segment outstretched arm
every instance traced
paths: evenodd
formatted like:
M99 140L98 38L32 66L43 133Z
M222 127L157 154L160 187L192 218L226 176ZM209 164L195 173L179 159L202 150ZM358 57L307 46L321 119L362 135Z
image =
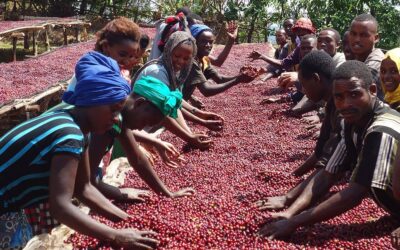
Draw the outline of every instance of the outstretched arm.
M339 215L353 208L359 204L368 193L368 189L360 184L352 183L347 188L335 194L325 201L315 207L308 210L287 220L282 220L262 227L259 233L264 236L269 236L270 239L289 236L296 228L327 220Z
M227 33L228 37L227 43L226 43L224 48L220 54L216 57L212 56L209 56L209 57L211 64L216 66L221 67L227 58L232 48L237 37L238 31L238 26L236 22L232 21L226 25L226 27L228 31ZM234 31L230 32L231 29L228 28L228 26L232 26L232 30Z
M126 153L128 160L130 164L144 181L152 190L158 194L162 194L169 197L177 197L191 195L194 193L194 190L189 188L187 189L183 189L177 192L172 192L168 190L168 189L158 176L154 170L150 163L142 152L139 148L130 129L124 127L122 132L118 139Z

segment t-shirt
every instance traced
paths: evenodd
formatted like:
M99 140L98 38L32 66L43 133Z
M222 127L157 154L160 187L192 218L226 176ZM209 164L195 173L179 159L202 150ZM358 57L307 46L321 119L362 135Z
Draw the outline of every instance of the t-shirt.
M0 214L18 210L39 203L47 201L49 194L48 188L49 184L50 170L52 157L57 154L69 154L80 159L87 143L87 139L75 122L73 116L67 111L62 111L48 113L27 121L15 127L0 139Z
M364 62L368 67L372 73L373 79L377 86L378 91L377 96L378 96L380 100L384 100L384 94L381 86L380 75L380 69L381 63L384 57L384 54L381 49L377 48L375 48L368 56Z
M208 79L212 79L214 76L218 75L218 72L212 67L208 57L204 57L201 65L197 60L193 60L193 62L191 70L183 86L182 92L184 101L185 100L189 100L191 96L198 85L201 84L205 83Z
M314 150L316 156L318 160L318 164L316 165L322 166L326 166L326 164L333 153L340 140L341 123L342 119L339 115L338 111L337 111L333 100L330 100L325 107L325 117L322 123L319 136Z
M337 67L339 66L346 61L344 53L340 52L337 52L332 58L334 63L336 66Z
M167 85L168 86L170 86L170 82L167 70L166 69L163 65L156 63L154 63L147 66L141 71L136 79L137 80L138 80L143 76L151 76L161 81Z

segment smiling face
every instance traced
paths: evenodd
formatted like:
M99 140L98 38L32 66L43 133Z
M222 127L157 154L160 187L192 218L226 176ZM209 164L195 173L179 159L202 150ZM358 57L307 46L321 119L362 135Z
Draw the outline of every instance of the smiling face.
M335 34L333 31L329 30L322 30L319 34L317 42L317 49L322 50L323 50L329 54L332 58L335 55L339 46L339 45L335 38Z
M179 71L190 63L193 56L193 48L192 44L187 43L183 43L173 49L171 57L173 68L175 72Z
M196 43L198 50L198 57L201 58L205 56L208 56L211 52L213 45L215 41L215 37L211 31L203 31L196 39Z
M382 81L382 83L386 91L391 92L395 91L398 87L400 83L400 75L399 70L395 62L389 58L385 58L381 63L380 74Z
M353 21L350 28L349 39L350 47L353 54L358 60L364 61L374 48L376 43L379 41L379 36L377 33L377 27L375 23L371 21Z
M335 105L338 111L343 117L345 122L351 124L356 124L364 120L368 113L372 112L373 102L373 98L375 95L376 87L373 83L367 90L363 85L362 80L356 77L353 77L349 79L337 79L333 81L333 94Z
M126 39L118 43L111 45L106 42L103 45L102 50L104 54L116 60L119 65L121 69L131 70L133 67L139 63L141 58L140 47L139 43L131 40Z

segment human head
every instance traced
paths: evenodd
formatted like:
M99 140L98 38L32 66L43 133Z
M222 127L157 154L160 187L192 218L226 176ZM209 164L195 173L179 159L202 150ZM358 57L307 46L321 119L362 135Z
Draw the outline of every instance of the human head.
M294 25L294 19L290 18L289 18L285 20L283 24L283 27L285 31L288 36L293 37L294 35L293 31L292 30L292 29Z
M400 92L400 88L398 91L398 89L400 82L400 48L396 48L391 50L386 53L384 58L381 63L380 72L382 87L385 93L385 101L386 101L390 104L393 100L389 100L390 94L386 96L386 93L391 92L397 91Z
M295 24L292 28L293 33L300 38L305 35L310 34L315 34L315 29L311 20L307 18L299 18L295 23Z
M195 13L192 12L188 15L187 16L188 26L190 27L195 24L204 24L203 20L201 16Z
M182 99L182 93L178 90L171 91L169 87L165 83L154 77L150 76L143 76L136 81L133 87L133 91L128 100L122 113L124 121L130 129L142 129L146 126L158 124L165 116L169 116L173 118L177 118L177 110L181 107Z
M278 45L284 45L286 43L287 37L285 30L286 29L279 29L275 31L276 40Z
M179 71L179 75L178 79L180 83L184 82L190 71L193 59L197 53L197 49L194 38L186 32L178 31L173 33L168 41L165 46L164 52L161 58L161 60L169 73L170 72L173 81L171 84L173 89L177 88L179 83L175 78L175 74Z
M172 34L178 31L185 31L187 27L185 19L185 14L184 16L183 12L179 12L176 16L170 16L165 19L166 26L161 34L161 35L160 39L158 43L158 47L161 52L164 52L164 48L167 42Z
M342 47L343 52L346 60L353 60L354 58L353 54L352 53L350 44L349 39L350 32L348 31L346 31L343 36Z
M311 101L318 102L325 98L326 101L330 98L331 94L331 77L335 69L335 64L331 56L324 51L320 50L314 50L307 54L301 61L299 65L298 76L299 80L303 87L306 95Z
M197 25L193 25L190 29L192 35L196 40L197 50L198 48L197 55L200 59L201 58L210 54L215 40L215 37L212 32L212 29L206 25L196 24Z
M149 45L150 41L150 39L148 35L143 33L142 34L139 42L140 44L140 54L142 58L147 49Z
M336 108L343 117L345 122L351 124L360 124L367 119L372 110L377 90L371 73L368 67L362 62L354 60L343 62L335 71L332 77L333 83L333 96Z
M96 132L103 133L112 127L112 126L118 119L119 114L131 89L126 80L121 76L119 67L116 61L98 52L93 51L88 53L81 58L76 65L75 72L77 83L74 90L65 92L63 96L63 101L69 104L74 105L79 109L83 110L91 131Z
M311 34L310 34L302 37L300 45L300 58L302 58L306 55L313 50L315 50L317 47L317 39L315 35Z
M362 14L353 19L350 28L349 41L352 52L356 59L359 60L364 61L375 47L375 45L379 40L378 27L378 23L376 19L372 15L368 14Z
M138 25L129 19L124 17L120 17L111 21L105 25L106 26L96 33L97 39L95 46L95 50L104 54L116 60L120 67L121 68L129 70L135 65L139 62L140 58L139 44L139 40L141 35Z
M182 13L186 16L188 16L191 12L190 8L186 6L178 8L177 9L175 15L179 15L177 14Z
M336 53L340 45L341 41L340 35L338 31L332 28L326 28L321 31L318 36L318 40L317 49L322 50L323 50L328 53L331 57L335 56Z

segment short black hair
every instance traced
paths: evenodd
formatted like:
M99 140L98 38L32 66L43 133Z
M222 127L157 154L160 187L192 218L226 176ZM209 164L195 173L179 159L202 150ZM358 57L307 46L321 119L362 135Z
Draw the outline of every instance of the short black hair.
M301 71L302 76L306 77L304 78L309 78L315 73L322 75L326 78L330 80L335 70L335 64L331 56L324 51L320 50L313 50L305 56L304 57L301 61L299 65L299 71ZM327 83L330 84L330 81Z
M189 7L185 6L186 7L177 8L176 11L175 15L179 14L181 12L186 16L191 13L191 11Z
M354 21L359 22L372 22L375 26L376 24L377 30L378 32L378 23L375 17L370 14L366 13L362 13L364 14L361 14L357 16L353 19L353 23Z
M195 25L195 20L197 20L203 22L203 18L199 15L195 13L192 12L190 13L186 16L188 23L188 25L189 27L193 25L194 23Z
M302 35L301 41L309 39L312 39L317 40L317 36L316 38L315 34L308 34L303 36Z
M341 41L341 37L340 34L336 29L332 28L329 27L329 28L322 29L321 32L326 30L327 31L332 31L334 34L334 38L336 41L338 45Z
M148 46L150 42L150 39L148 35L143 33L142 32L140 39L139 44L140 42L140 48L142 49L146 49Z
M353 78L351 77L356 77L362 81L362 86L366 89L368 89L373 82L373 78L372 74L370 70L366 65L365 63L355 60L350 60L341 64L334 72L332 77L332 81L342 79L347 80Z

